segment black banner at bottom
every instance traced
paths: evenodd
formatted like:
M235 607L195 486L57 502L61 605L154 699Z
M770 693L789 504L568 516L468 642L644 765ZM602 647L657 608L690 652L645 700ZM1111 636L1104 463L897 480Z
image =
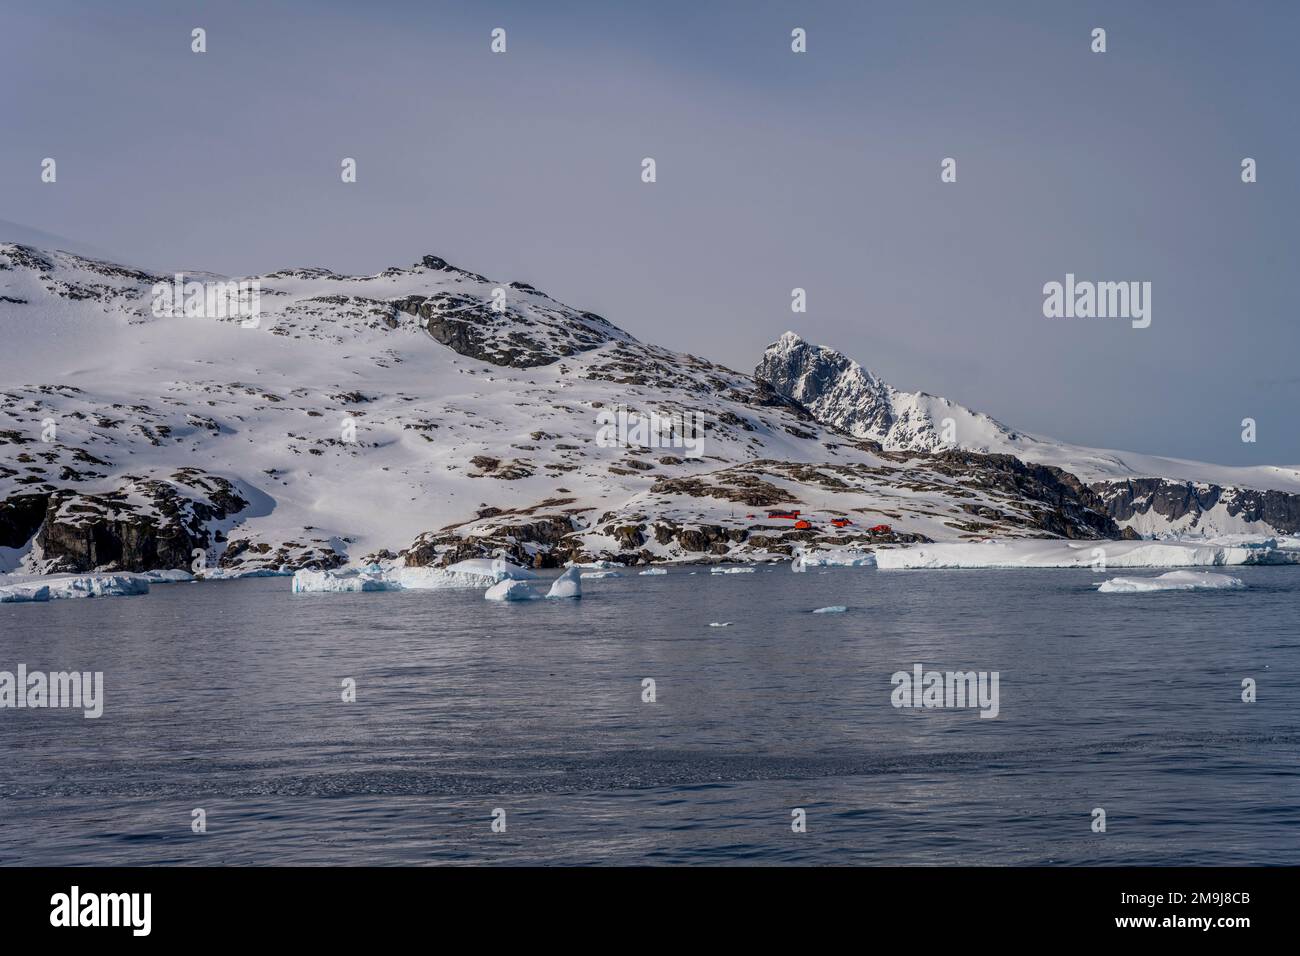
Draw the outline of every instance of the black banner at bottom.
M1004 939L1052 933L1070 939L1094 937L1185 940L1194 935L1228 944L1260 931L1278 933L1286 927L1296 871L1289 868L1146 868L1114 869L992 868L648 869L93 868L0 870L0 904L7 942L34 936L77 936L78 941L315 941L330 943L397 938L435 926L497 936L514 932L582 938L608 932L648 932L688 920L736 938L769 933L784 923L806 931L811 918L819 931L845 929L859 938L916 940L934 932L934 942L945 946L972 932L996 926Z

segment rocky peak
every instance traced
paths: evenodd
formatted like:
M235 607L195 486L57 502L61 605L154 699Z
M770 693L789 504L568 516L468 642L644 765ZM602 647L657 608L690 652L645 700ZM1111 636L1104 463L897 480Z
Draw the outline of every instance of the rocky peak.
M805 406L819 420L858 437L879 441L886 447L914 447L909 445L896 445L888 440L897 418L894 406L895 390L860 365L836 350L806 342L794 331L788 331L768 347L755 370L755 378L773 387L776 392Z

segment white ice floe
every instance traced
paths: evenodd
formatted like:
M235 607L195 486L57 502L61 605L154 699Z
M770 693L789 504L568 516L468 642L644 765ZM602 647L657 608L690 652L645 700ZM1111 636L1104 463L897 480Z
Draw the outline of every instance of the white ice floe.
M155 570L142 573L138 576L153 584L183 583L195 581L194 575L184 569L170 569L168 570Z
M875 554L880 569L1079 568L1097 568L1186 567L1300 563L1300 550L1252 545L1215 545L1202 540L1139 541L1036 539L918 545L894 549L882 549Z
M401 585L386 577L383 573L329 570L322 571L305 569L295 572L292 581L292 593L342 593L395 590L402 590Z
M132 596L146 594L150 591L149 581L137 576L128 574L91 575L63 578L52 578L48 582L52 599L108 597L115 596Z
M725 568L715 567L710 569L710 574L743 574L754 573L755 569L751 567L741 567Z
M293 569L281 567L282 568L249 568L227 569L212 569L205 572L204 580L236 580L248 578L281 577L291 577L297 572Z
M553 582L546 596L548 598L578 598L582 597L581 584L582 574L580 568L571 565Z
M622 577L622 574L616 571L588 571L581 573L581 579L594 579L617 578ZM582 568L582 565L577 566Z
M1107 593L1140 593L1162 591L1241 589L1247 586L1241 579L1218 573L1187 571L1174 571L1152 577L1115 577L1100 584L1097 591Z
M804 567L876 567L876 559L873 553L852 549L833 549L835 550L816 551L802 554Z
M31 583L33 584L16 584L0 586L0 603L48 602L51 598L49 585Z
M515 580L531 580L539 577L535 572L498 557L494 559L467 559L453 564L442 570L452 574L489 578L489 584L508 579Z
M0 603L27 602L42 602L50 600L143 595L148 593L150 588L149 581L143 576L131 574L90 574L86 575L61 575L19 578L6 584L6 576L0 576Z
M723 627L732 626L734 622L727 621L725 622L712 622L708 625L711 627Z
M847 611L847 606L838 605L836 606L829 606L816 609L811 612L817 614L839 613L843 613Z
M667 575L668 571L658 568L651 568L640 572L639 571L639 576L658 576Z
M374 565L364 569L302 570L294 573L292 587L293 593L327 593L398 590L432 590L452 588L476 589L487 588L504 580L530 580L538 577L534 572L499 559L467 559L445 568L422 566L399 566L386 568Z
M505 602L510 601L526 601L537 600L541 597L528 582L506 578L488 588L483 597L488 600Z

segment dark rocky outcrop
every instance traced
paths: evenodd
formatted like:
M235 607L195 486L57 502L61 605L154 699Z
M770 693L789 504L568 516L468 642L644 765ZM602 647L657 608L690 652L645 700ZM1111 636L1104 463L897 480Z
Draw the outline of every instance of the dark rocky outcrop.
M419 318L424 329L438 342L465 356L496 365L526 368L547 365L563 357L590 350L625 335L601 317L587 312L578 313L557 307L548 310L538 306L531 320L525 321L521 315L508 307L503 311L497 311L490 300L466 293L438 292L429 295L410 295L388 302L396 310ZM438 260L441 266L430 266L426 256L425 267L461 272Z
M0 503L0 547L21 548L36 534L46 514L49 498L49 494L22 494L15 495Z
M64 489L48 494L34 542L45 564L45 571L88 572L99 568L137 572L190 567L194 550L206 550L215 540L208 526L242 510L248 505L229 481L184 468L168 480L131 478L120 490L96 495ZM15 505L13 497L4 506ZM28 502L14 507L31 507Z
M1072 474L1056 467L1026 463L1011 455L991 455L954 450L932 454L925 460L934 470L960 479L965 487L993 491L1043 506L1032 509L1029 525L1046 533L1067 538L1120 538L1124 536L1099 495Z
M462 560L505 554L517 564L542 568L558 567L574 559L579 543L569 537L575 528L569 515L544 515L522 522L508 521L493 525L487 533L468 535L449 531L423 533L402 554L408 566L424 566L445 567Z
M1300 494L1229 487L1208 483L1181 482L1162 478L1139 478L1116 481L1096 482L1090 488L1111 517L1119 522L1154 513L1169 521L1189 521L1190 527L1195 528L1202 514L1222 505L1228 515L1245 521L1265 523L1280 533L1300 533Z

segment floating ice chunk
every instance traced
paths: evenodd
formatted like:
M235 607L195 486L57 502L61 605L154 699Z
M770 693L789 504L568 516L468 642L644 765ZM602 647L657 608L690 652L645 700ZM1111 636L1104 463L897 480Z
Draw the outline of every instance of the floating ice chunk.
M836 549L802 554L804 567L876 567L876 559L874 554L867 552L851 549Z
M398 589L409 590L429 590L453 588L487 588L501 580L511 580L511 577L497 578L488 564L486 571L462 567L470 562L461 562L447 568L402 566L387 570L383 575L385 579L394 582Z
M725 568L715 567L710 569L710 574L741 574L754 573L755 569L751 567L745 567Z
M49 585L39 585L31 583L0 586L0 603L48 602L51 598Z
M62 578L53 578L48 583L51 599L85 598L142 595L149 593L149 582L143 578L128 574L118 575L90 575Z
M817 608L810 613L819 614L842 613L847 612L847 607L840 605Z
M530 601L542 598L526 581L514 580L506 578L488 588L484 595L484 599L496 601Z
M1098 592L1109 593L1140 593L1160 591L1179 590L1241 589L1247 586L1241 579L1222 574L1208 572L1174 571L1152 577L1115 577L1098 585Z
M297 572L292 569L280 568L225 569L213 569L205 572L205 580L232 580L248 578L278 577L291 576Z
M581 573L581 578L586 579L618 578L624 576L616 571L587 571ZM580 564L578 567L582 567Z
M732 626L734 622L727 621L725 622L712 622L708 625L711 627L723 627Z
M468 559L453 564L443 570L455 574L471 575L488 579L488 584L507 579L518 580L528 580L535 579L539 576L530 570L506 561L501 556L494 559Z
M639 576L658 576L667 575L668 571L658 568L651 568L640 572L639 571Z
M143 575L125 574L92 574L43 577L39 579L27 579L0 586L0 603L23 602L41 602L66 599L140 595L147 594L150 588L149 582Z
M548 598L578 598L582 597L581 586L581 580L582 574L580 568L571 565L553 582L546 596Z
M294 573L291 586L293 593L342 593L396 590L401 589L401 585L379 574L341 570L317 570L303 569Z
M184 569L171 569L167 570L156 570L144 572L138 576L153 584L161 584L190 582L195 580L194 575Z
M806 573L807 567L806 554L801 550L795 553L791 563L791 571L794 573Z

